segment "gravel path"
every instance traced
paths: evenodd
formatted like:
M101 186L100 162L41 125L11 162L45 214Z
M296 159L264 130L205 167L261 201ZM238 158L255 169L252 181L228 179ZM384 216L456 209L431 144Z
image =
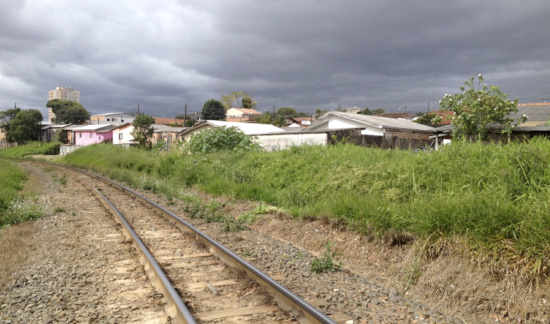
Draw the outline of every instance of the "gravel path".
M114 221L100 209L94 206L91 194L73 181L67 181L66 186L55 180L61 176L54 171L24 163L25 169L49 180L45 188L47 193L39 198L39 202L47 212L47 216L29 225L38 227L35 243L36 250L31 252L27 265L15 274L15 280L0 291L0 323L125 323L130 322L159 323L170 322L163 310L164 300L154 290L128 245L124 243L123 234L113 226ZM307 251L254 230L224 232L222 223L204 223L200 220L186 218L182 202L172 201L169 208L239 254L289 288L342 323L459 323L459 321L401 296L396 290L387 289L367 279L344 270L326 273L311 273L310 264L315 256ZM164 205L168 205L168 201L148 193L144 193Z

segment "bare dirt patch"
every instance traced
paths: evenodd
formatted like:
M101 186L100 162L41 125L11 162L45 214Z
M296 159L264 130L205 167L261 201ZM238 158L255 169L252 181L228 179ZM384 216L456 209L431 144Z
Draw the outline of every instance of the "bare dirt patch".
M0 232L0 290L10 281L13 280L13 274L27 262L29 255L34 248L34 244L33 236L36 231L34 226L33 226L26 223L8 227Z

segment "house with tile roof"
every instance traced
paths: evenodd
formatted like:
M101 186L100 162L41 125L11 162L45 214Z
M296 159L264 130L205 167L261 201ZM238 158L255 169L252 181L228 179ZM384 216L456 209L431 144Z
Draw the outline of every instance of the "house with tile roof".
M231 108L226 111L226 121L233 122L254 122L254 118L257 116L261 115L261 113L253 109L245 108Z

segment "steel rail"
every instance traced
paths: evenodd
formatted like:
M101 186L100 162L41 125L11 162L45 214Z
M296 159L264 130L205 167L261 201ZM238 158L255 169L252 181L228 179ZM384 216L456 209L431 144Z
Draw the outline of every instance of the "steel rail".
M140 253L140 258L145 267L146 273L157 290L161 291L168 302L167 312L175 323L195 324L197 323L195 319L161 268L131 226L117 208L98 190L86 181L75 177L76 180L88 186L99 199L103 205L115 215L117 220L122 226L123 231L127 239L131 239L137 249ZM71 168L77 171L82 172L80 169Z
M119 188L140 200L146 205L150 206L169 221L173 221L175 225L183 231L192 232L206 244L214 254L227 264L243 271L271 294L277 303L282 309L295 315L300 322L305 323L338 324L325 314L267 275L260 270L256 268L224 246L176 215L131 189L117 183L102 176L87 171L72 167L68 167L74 170L90 176L98 178L106 183Z

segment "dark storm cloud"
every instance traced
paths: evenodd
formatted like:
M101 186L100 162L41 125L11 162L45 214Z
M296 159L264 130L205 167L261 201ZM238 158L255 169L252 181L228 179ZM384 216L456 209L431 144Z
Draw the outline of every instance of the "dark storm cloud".
M428 101L433 106L443 94L456 92L469 76L483 73L488 84L499 85L506 92L524 102L550 98L550 36L547 23L550 5L543 1L518 2L514 1L362 1L203 1L82 1L4 1L0 15L0 109L10 107L16 102L23 107L44 107L48 91L58 86L72 86L81 92L81 103L93 113L134 109L139 104L151 114L162 115L181 111L185 103L194 111L199 110L205 101L235 91L247 91L255 98L260 110L289 105L310 113L318 107L331 109L338 106L380 107L394 111L407 107L414 110L427 109Z

